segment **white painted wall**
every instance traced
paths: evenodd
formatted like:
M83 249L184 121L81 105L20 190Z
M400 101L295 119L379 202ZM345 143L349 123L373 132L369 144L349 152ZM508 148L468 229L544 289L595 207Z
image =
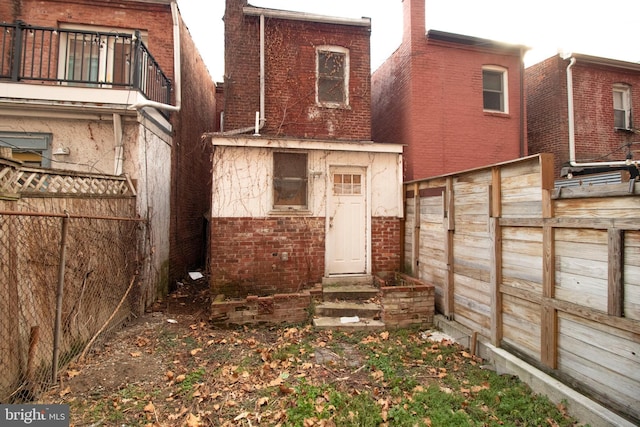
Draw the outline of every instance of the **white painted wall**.
M273 163L271 153L275 150L297 150L308 153L309 178L308 182L309 200L309 216L325 216L330 166L360 166L366 168L371 179L371 211L373 216L402 216L401 146L394 144L321 142L323 141L273 140L250 138L214 138L212 208L212 217L266 217L272 214L272 167Z

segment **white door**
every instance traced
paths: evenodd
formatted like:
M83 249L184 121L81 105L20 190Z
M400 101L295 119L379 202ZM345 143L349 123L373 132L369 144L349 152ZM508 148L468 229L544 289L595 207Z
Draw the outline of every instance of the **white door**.
M329 275L350 274L366 274L366 256L367 252L366 233L366 193L365 185L366 172L364 168L342 167L335 167L330 170L331 179L330 181L328 210L327 215L327 271Z

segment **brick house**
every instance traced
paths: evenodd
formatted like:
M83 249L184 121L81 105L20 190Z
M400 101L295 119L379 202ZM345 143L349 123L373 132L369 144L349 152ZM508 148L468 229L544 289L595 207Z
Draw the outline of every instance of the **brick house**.
M379 144L371 141L370 91L370 20L337 18L297 12L251 7L243 0L227 0L225 15L225 64L224 107L221 132L208 135L214 147L211 221L210 266L213 291L230 295L262 295L295 292L329 277L355 278L366 277L379 270L398 270L400 266L400 221L402 214L401 182L402 148L399 144Z
M555 55L526 69L528 146L530 153L552 152L555 157L554 167L555 177L618 170L629 170L632 176L637 176L637 168L629 163L638 158L637 132L633 112L640 110L640 64L578 54L566 55Z
M403 0L404 27L402 44L372 75L372 136L375 141L405 144L404 159L405 166L404 177L409 180L453 172L526 156L526 129L523 82L524 75L523 56L526 50L524 46L507 44L489 40L431 30L426 33L425 22L425 0Z
M145 248L148 263L143 276L153 293L144 297L147 305L168 290L170 278L176 278L188 269L203 265L205 254L205 214L209 208L210 180L210 146L202 143L200 137L203 132L216 129L215 102L215 86L192 40L175 2L168 0L117 0L108 2L44 0L18 0L0 5L0 129L0 146L12 148L14 158L51 176L58 170L114 176L127 176L135 186L137 215L149 219L149 233L139 245Z

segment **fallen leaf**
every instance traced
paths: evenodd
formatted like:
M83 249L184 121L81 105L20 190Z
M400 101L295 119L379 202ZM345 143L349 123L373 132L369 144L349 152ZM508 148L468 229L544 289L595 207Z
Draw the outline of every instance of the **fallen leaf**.
M389 332L388 331L384 331L380 333L380 337L384 340L388 340L389 336Z
M140 352L131 352L130 355L135 358L140 357L142 353Z
M267 404L268 404L268 397L263 397L259 399L258 399L256 403L256 404L258 407L263 406Z
M59 393L60 397L62 397L72 392L70 387L66 387L66 388L60 391Z
M201 426L201 422L200 417L193 414L194 413L189 413L189 414L186 419L186 423L188 427L197 427Z
M186 375L185 374L181 374L177 376L175 380L176 383L180 383L184 381L186 379Z
M149 402L143 409L144 412L148 412L151 413L155 412L155 407L152 402Z
M246 412L243 412L234 418L234 421L238 421L242 419L247 418L247 416L251 413L244 411Z
M76 370L68 370L66 373L68 377L68 378L72 378L80 374L80 371Z
M167 371L165 374L165 375L168 380L172 380L174 377L174 373L171 371Z
M279 387L280 392L283 394L291 394L294 390L291 388L290 388L283 384L282 383Z
M202 348L197 348L190 351L191 356L194 356L203 350Z

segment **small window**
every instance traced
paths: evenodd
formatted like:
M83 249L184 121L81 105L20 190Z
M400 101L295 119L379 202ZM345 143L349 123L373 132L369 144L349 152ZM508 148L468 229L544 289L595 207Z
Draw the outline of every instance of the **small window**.
M483 76L483 108L485 111L508 112L506 100L507 100L507 71L498 67L484 67L482 72Z
M25 133L0 133L0 147L10 147L12 150L12 155L13 159L23 162L23 165L27 167L48 168L51 166L51 134Z
M626 85L615 85L613 89L613 98L614 120L614 127L617 129L623 129L627 130L632 128L631 121L630 92L630 87Z
M333 177L333 181L334 195L360 195L362 192L362 175L358 174L352 174L334 173Z
M316 100L319 105L331 107L342 107L347 106L349 102L348 97L349 54L347 49L336 47L325 47L317 49L317 77Z
M306 208L307 204L307 154L303 153L274 153L273 162L274 171L273 176L273 192L274 208L279 209L295 209Z

